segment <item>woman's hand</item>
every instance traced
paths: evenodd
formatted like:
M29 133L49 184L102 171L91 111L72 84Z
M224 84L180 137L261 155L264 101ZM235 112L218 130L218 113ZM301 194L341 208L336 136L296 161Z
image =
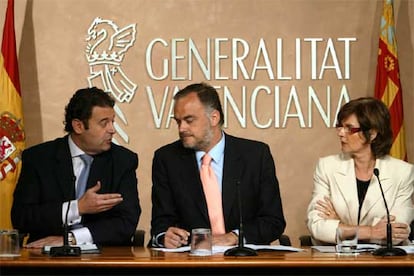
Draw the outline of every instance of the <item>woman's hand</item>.
M392 243L394 244L398 244L407 239L408 239L409 233L409 228L407 224L395 222L395 216L390 215L390 221L392 229ZM387 230L386 231L387 225L387 219L388 218L384 217L375 225L371 227L371 239L384 240L386 240Z
M329 198L328 196L325 196L323 200L318 200L316 203L315 209L319 211L320 213L317 215L325 219L335 219L339 220L339 216L337 215L332 203Z

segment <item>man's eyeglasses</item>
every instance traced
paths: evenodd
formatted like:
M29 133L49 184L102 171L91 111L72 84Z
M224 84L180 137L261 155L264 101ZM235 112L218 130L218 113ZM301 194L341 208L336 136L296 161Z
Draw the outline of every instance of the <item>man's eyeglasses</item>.
M345 133L350 134L352 134L362 131L362 128L358 127L346 126L340 125L342 124L337 124L336 127L336 131L339 132L343 129Z

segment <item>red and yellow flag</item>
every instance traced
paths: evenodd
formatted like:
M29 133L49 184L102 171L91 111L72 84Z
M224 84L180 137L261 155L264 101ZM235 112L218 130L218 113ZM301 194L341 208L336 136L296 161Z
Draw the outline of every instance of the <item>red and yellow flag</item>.
M12 228L10 216L10 212L13 198L13 192L20 172L21 162L21 154L25 146L25 137L23 125L23 119L22 104L16 48L14 21L14 0L8 0L5 20L3 32L3 36L0 59L0 211L0 228Z
M399 66L397 52L397 46L395 34L393 7L393 0L384 0L383 9L381 20L378 58L375 89L375 97L383 101L388 106L391 116L391 125L393 133L393 143L390 154L394 157L404 160L407 160L403 115L403 103L401 81L400 83Z

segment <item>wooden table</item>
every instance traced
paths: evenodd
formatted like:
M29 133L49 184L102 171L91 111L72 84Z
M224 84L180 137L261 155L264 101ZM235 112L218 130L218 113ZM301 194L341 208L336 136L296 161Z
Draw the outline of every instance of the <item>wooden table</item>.
M249 275L410 275L414 275L414 254L401 257L377 257L365 252L357 256L347 257L338 256L333 253L319 253L309 248L301 252L260 251L257 257L226 257L221 254L205 257L194 257L186 253L166 253L140 247L103 247L101 254L84 254L79 257L51 257L42 253L38 250L23 249L19 258L0 258L0 275L153 275L157 274L162 275L174 274L181 275L222 275L226 274Z

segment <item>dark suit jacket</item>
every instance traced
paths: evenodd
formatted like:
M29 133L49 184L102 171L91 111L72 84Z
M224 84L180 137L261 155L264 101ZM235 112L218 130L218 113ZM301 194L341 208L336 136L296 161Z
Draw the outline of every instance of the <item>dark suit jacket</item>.
M75 179L67 136L43 143L25 150L22 155L22 170L14 194L14 200L11 214L13 226L21 232L30 234L29 242L46 236L62 234L62 202L75 199ZM138 155L123 147L113 144L110 150L94 157L88 180L88 188L95 185L97 181L101 181L101 189L97 193L120 193L124 201L108 211L97 214L82 215L82 224L90 230L95 243L102 245L122 245L131 243L131 238L135 231L141 211L138 196L136 171L138 164Z
M233 137L226 134L225 141L225 148L223 170L222 190L223 208L226 232L239 228L239 210L237 196L237 183L240 182L240 189L242 197L242 207L245 239L250 243L261 244L268 244L278 238L283 232L286 225L283 213L278 182L275 171L275 165L268 146L264 143ZM210 228L207 208L194 150L185 149L180 140L156 150L154 155L152 173L153 178L152 199L153 206L152 211L151 232L153 236L166 231L170 226L176 226L185 229L190 232L194 228Z

